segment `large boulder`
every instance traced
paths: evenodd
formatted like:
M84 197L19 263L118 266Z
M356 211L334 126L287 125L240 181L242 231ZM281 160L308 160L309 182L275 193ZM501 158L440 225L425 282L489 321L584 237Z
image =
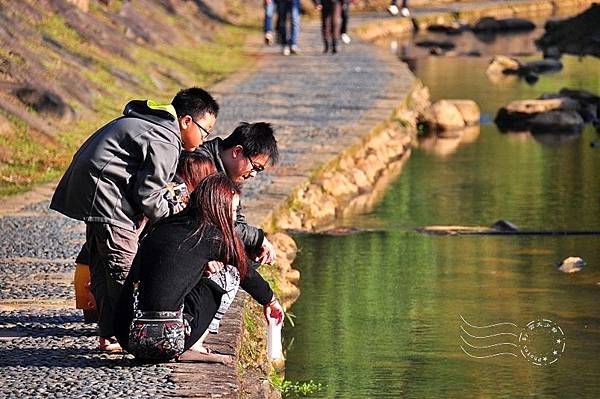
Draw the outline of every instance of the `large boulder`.
M456 46L455 44L449 41L441 41L427 40L423 40L415 43L416 46L421 47L433 49L438 48L444 50L450 50L455 48Z
M443 131L461 129L465 127L466 125L462 115L460 111L456 105L450 101L445 100L441 100L434 103L431 108L432 114L432 118L429 122L429 126L435 130L439 130Z
M574 100L567 98L554 98L556 99L536 100L522 100L514 101L500 109L494 121L502 131L521 131L544 132L578 132L583 129L585 122L578 112L579 104Z
M466 99L454 99L450 100L445 100L456 106L460 113L466 126L470 126L479 124L480 118L480 111L479 107L475 101Z
M559 133L578 132L582 131L585 125L584 121L580 114L576 111L571 111L555 110L549 112L537 114L529 120L529 130L534 133L550 133L555 132Z
M459 34L469 29L468 25L455 21L445 23L437 24L428 25L427 30L433 32L438 32L445 33L449 35Z
M600 4L592 4L590 8L578 15L561 21L548 21L545 26L546 31L544 35L536 41L537 46L544 49L551 47L555 47L562 53L568 53L578 55L589 55L600 56L600 22Z
M520 18L508 18L500 20L501 30L512 31L527 31L534 30L536 26L534 23L528 20Z
M562 62L556 59L552 58L548 58L540 60L534 61L525 64L521 66L518 73L521 75L525 75L531 72L538 74L543 73L554 72L562 70L563 66Z
M23 104L32 108L39 113L68 121L73 116L74 111L61 97L54 93L43 88L31 85L25 85L15 89L14 94Z
M519 100L513 101L506 106L506 110L512 113L534 114L547 112L555 110L577 110L579 105L577 102L571 99L560 97L560 98L537 100Z
M486 75L501 75L512 72L516 73L521 67L521 63L516 59L501 55L495 55L491 61L486 71Z
M515 18L497 19L493 17L483 17L471 28L475 32L491 32L514 31L526 31L535 29L535 24L530 21L520 18Z

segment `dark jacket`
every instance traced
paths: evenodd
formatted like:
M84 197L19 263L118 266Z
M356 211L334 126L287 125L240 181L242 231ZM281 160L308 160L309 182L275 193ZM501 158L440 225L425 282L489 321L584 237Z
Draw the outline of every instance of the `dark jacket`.
M152 222L169 215L173 212L164 196L166 186L174 177L178 160L182 147L181 138L175 110L171 105L161 105L150 101L136 100L128 103L123 112L124 116L112 121L95 132L80 148L74 156L71 164L59 183L52 199L50 208L72 218L90 222L106 223L130 230L135 230L145 215Z
M226 262L221 248L223 240L221 232L215 227L206 228L203 235L192 236L198 226L197 222L188 215L178 215L164 220L151 227L149 233L142 240L130 273L125 283L115 314L115 323L116 335L123 347L127 347L129 330L133 316L133 284L139 282L139 300L138 309L145 311L176 311L185 303L184 311L189 317L191 330L190 335L186 337L186 350L197 341L211 322L219 306L224 290L202 276L208 261L215 260ZM273 292L268 284L257 271L250 267L244 279L240 280L240 286L262 305L269 303L273 296Z
M240 205L237 210L237 216L235 228L246 248L249 253L255 253L260 251L264 238L264 233L262 229L252 226L247 224L245 216L241 212L242 208L240 200ZM219 147L222 141L221 137L205 142L195 150L195 152L211 159L214 163L217 171L226 173L226 171L219 153Z

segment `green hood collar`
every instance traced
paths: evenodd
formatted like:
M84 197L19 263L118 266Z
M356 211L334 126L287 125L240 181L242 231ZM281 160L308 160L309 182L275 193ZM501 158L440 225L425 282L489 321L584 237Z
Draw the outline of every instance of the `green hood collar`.
M152 100L147 100L146 105L151 109L155 110L168 112L170 114L176 119L177 119L177 114L175 109L172 104L163 104L156 102Z

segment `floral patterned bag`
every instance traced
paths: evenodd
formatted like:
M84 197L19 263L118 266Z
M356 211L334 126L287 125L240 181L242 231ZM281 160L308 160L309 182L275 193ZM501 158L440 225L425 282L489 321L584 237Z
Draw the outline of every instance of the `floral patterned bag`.
M165 362L173 359L180 355L184 350L185 336L189 331L189 325L183 315L183 306L177 311L142 311L138 309L138 290L136 285L134 292L134 317L131 324L127 351L138 360L145 362Z

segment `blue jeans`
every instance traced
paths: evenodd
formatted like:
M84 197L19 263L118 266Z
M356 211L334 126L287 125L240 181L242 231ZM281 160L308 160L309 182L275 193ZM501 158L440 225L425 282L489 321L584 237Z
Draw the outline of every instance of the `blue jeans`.
M265 17L264 18L264 33L272 31L272 23L274 8L274 0L269 1L271 2L265 3L264 8Z
M279 24L278 29L280 40L282 45L297 46L300 28L300 0L278 0L278 20ZM291 15L291 33L288 35L287 25L288 15Z

